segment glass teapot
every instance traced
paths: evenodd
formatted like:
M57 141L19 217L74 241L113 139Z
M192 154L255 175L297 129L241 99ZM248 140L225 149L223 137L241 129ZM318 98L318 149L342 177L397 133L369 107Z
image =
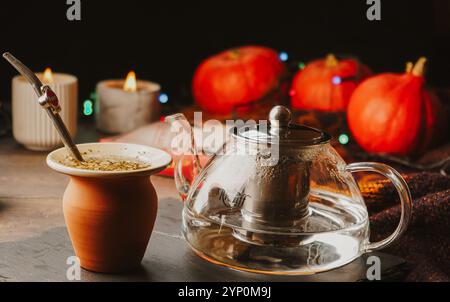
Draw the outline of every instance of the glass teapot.
M180 123L190 134L190 152L178 160L175 169L175 179L178 190L185 199L183 213L182 232L189 245L199 256L214 263L240 270L270 274L312 274L337 268L350 262L367 252L381 249L391 244L406 230L412 215L410 191L401 175L389 166L379 163L356 163L347 165L331 145L329 135L317 129L291 123L291 112L285 106L275 106L270 113L269 122L242 126L233 128L227 141L204 166L201 165L192 129L182 113L165 118L171 124ZM398 191L402 207L401 221L393 234L380 242L369 242L369 216L360 191L351 173L361 171L377 172L390 179ZM192 182L186 179L186 160L190 161L190 175L195 175Z

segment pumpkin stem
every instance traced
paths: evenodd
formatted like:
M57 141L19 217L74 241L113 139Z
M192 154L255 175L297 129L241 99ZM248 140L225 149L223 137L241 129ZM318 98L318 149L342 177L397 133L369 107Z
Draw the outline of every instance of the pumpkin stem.
M412 62L408 62L406 66L406 73L411 73L414 67L414 64Z
M233 49L229 51L229 58L232 59L236 59L239 55L240 53L238 49Z
M325 63L326 67L334 67L338 65L338 61L336 57L332 54L328 54L325 60Z
M411 72L413 75L418 76L423 76L424 74L425 69L425 65L427 61L427 58L423 57L421 57L417 62L413 68Z

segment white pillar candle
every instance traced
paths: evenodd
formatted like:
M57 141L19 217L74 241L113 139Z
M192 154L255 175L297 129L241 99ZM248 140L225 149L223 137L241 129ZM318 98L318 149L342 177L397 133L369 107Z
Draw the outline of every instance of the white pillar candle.
M62 145L60 138L48 115L38 102L38 98L32 87L26 79L21 76L15 76L12 82L12 107L13 129L13 135L16 140L27 148L32 150L45 151L56 149ZM58 97L62 110L60 114L72 137L75 136L77 128L77 120L78 82L76 77L68 74L54 73L54 75L48 68L45 73L38 73L37 75L45 85L49 85Z
M160 89L160 85L152 82L139 80L137 82L133 73L131 71L126 80L108 80L97 83L97 93L96 116L97 126L99 130L109 133L125 133L152 122L159 119L160 107L158 100ZM123 86L127 84L128 88Z

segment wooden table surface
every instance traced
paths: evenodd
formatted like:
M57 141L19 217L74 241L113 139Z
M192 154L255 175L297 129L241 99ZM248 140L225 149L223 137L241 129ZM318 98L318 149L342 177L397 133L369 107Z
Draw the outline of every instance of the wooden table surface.
M0 141L0 281L66 281L67 257L74 255L64 222L61 199L68 180L67 176L58 174L48 168L45 162L46 153L28 151L18 144L11 137L2 137ZM173 179L154 176L152 180L159 197L159 207L157 221L141 267L138 271L122 275L98 274L82 270L82 281L355 281L365 278L365 256L340 269L310 277L275 277L234 271L208 263L195 255L187 246L180 233L182 203L176 191ZM382 266L386 270L403 264L403 260L379 253L383 257ZM98 140L98 135L90 131L84 131L84 136L77 139L78 143Z

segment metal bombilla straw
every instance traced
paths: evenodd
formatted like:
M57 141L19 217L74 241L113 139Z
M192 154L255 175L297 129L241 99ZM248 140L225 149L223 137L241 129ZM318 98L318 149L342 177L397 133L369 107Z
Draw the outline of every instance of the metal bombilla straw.
M32 71L21 62L8 52L3 54L3 56L31 85L35 91L38 97L38 102L47 113L52 121L61 138L61 139L69 153L76 159L83 162L83 158L77 147L74 143L59 113L61 110L57 96L48 85L44 85Z

